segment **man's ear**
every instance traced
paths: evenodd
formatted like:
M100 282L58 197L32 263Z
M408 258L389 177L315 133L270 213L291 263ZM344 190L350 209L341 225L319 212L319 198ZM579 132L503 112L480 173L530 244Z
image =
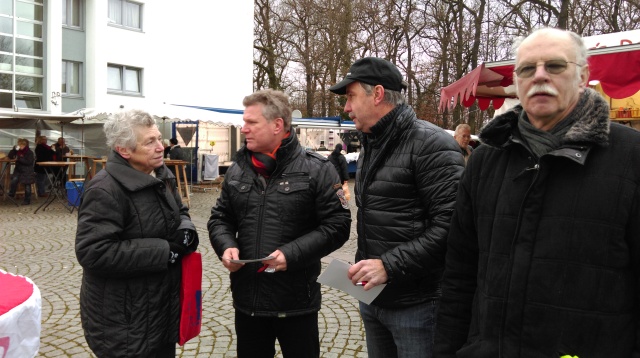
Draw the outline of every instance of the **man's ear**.
M274 128L274 134L278 134L279 133L284 132L284 120L281 118L276 118L273 120Z
M130 159L131 155L131 151L127 148L126 147L122 147L116 146L116 152L126 159Z
M376 85L373 90L374 102L375 105L382 103L382 102L384 98L384 87L381 85Z
M588 82L590 74L590 72L588 64L584 66L583 66L581 70L580 71L580 83L579 85L581 94L588 85Z

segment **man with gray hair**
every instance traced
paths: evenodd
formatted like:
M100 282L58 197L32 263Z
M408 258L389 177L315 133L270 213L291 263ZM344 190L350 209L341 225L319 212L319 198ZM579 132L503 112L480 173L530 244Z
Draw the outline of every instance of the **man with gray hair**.
M80 303L82 324L87 342L97 357L175 357L179 331L181 268L179 262L183 256L196 250L199 237L177 190L176 179L164 164L162 137L154 120L147 112L131 110L116 115L103 124L109 148L108 166L94 177L86 187L79 207L75 250L77 258L83 269Z
M364 291L384 283L388 284L370 305L360 302L360 312L365 326L368 356L373 358L406 357L431 357L435 325L435 317L439 302L447 234L454 204L457 187L464 163L458 146L449 133L428 122L417 119L414 111L405 102L401 91L407 87L398 68L384 59L369 57L356 61L351 67L344 80L330 88L332 92L347 96L345 110L353 120L362 138L362 150L359 156L355 184L357 212L358 247L354 264L347 274L351 282L364 284Z
M546 28L536 31L515 45L515 83L521 104L490 121L479 134L483 143L470 158L460 186L448 241L442 300L437 320L436 357L463 357L485 358L506 357L634 357L640 354L640 135L636 130L609 121L609 105L600 94L588 88L589 70L585 46L579 35L566 30Z
M460 123L455 129L454 134L454 138L458 144L460 148L461 153L462 153L466 164L471 153L473 149L469 144L471 137L471 129L469 125L465 123Z
M291 126L291 109L287 96L282 92L269 89L256 92L244 98L243 126L241 132L246 137L245 146L238 151L235 162L226 172L219 200L212 209L208 227L211 243L222 263L230 272L237 342L237 357L242 358L274 357L277 339L285 358L318 358L320 353L319 344L318 315L321 304L320 284L316 282L321 270L321 258L341 247L349 238L351 219L349 207L343 193L340 178L328 159L302 148Z

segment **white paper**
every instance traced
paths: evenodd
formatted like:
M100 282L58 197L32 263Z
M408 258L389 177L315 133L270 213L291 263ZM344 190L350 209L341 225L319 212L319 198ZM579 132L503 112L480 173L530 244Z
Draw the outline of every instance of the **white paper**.
M352 296L365 304L370 304L380 293L386 286L386 284L378 285L367 291L365 291L363 286L357 286L352 283L347 274L351 265L343 261L334 259L328 266L322 274L318 277L317 282L340 290Z
M270 260L274 258L273 256L267 256L267 257L255 259L246 259L242 260L228 259L229 262L236 263L246 263L259 262L267 260Z

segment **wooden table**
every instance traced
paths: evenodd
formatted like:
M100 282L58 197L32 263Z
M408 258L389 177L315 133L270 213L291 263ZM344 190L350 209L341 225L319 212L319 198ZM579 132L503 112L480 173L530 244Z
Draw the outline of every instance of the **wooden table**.
M72 214L74 207L67 205L67 200L64 180L64 176L68 168L75 166L78 162L72 161L68 162L52 161L37 163L42 167L43 167L51 184L51 191L46 199L34 212L35 215L42 207L43 212L56 199ZM58 170L54 169L56 168L61 168Z
M68 154L63 157L69 159L69 161L76 162L83 162L85 166L85 175L90 172L92 171L91 166L89 160L95 160L96 158L91 156L83 155L70 155ZM75 176L75 166L71 166L70 168L69 166L69 178L74 178Z
M165 160L164 163L168 166L174 166L174 168L177 184L178 191L183 201L189 208L190 204L190 196L186 173L186 165L190 162L179 160Z
M10 159L7 157L3 157L5 158L0 158L0 166L3 166L0 170L0 192L2 192L3 200L6 200L8 197L16 206L20 205L12 198L7 195L10 187L10 179L11 181L10 174L11 170L10 169L11 165L15 165L16 159ZM37 195L37 193L34 194Z

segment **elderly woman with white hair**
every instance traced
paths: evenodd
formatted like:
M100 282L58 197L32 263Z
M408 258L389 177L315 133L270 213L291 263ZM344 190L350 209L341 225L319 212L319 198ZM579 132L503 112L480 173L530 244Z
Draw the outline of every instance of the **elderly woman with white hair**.
M104 129L109 147L108 166L93 178L85 189L79 209L75 251L83 270L80 304L82 325L88 345L98 357L175 357L179 333L179 292L181 276L180 258L198 248L198 237L186 206L182 203L178 193L175 178L164 164L162 137L154 120L147 112L132 110L117 115L105 123Z

